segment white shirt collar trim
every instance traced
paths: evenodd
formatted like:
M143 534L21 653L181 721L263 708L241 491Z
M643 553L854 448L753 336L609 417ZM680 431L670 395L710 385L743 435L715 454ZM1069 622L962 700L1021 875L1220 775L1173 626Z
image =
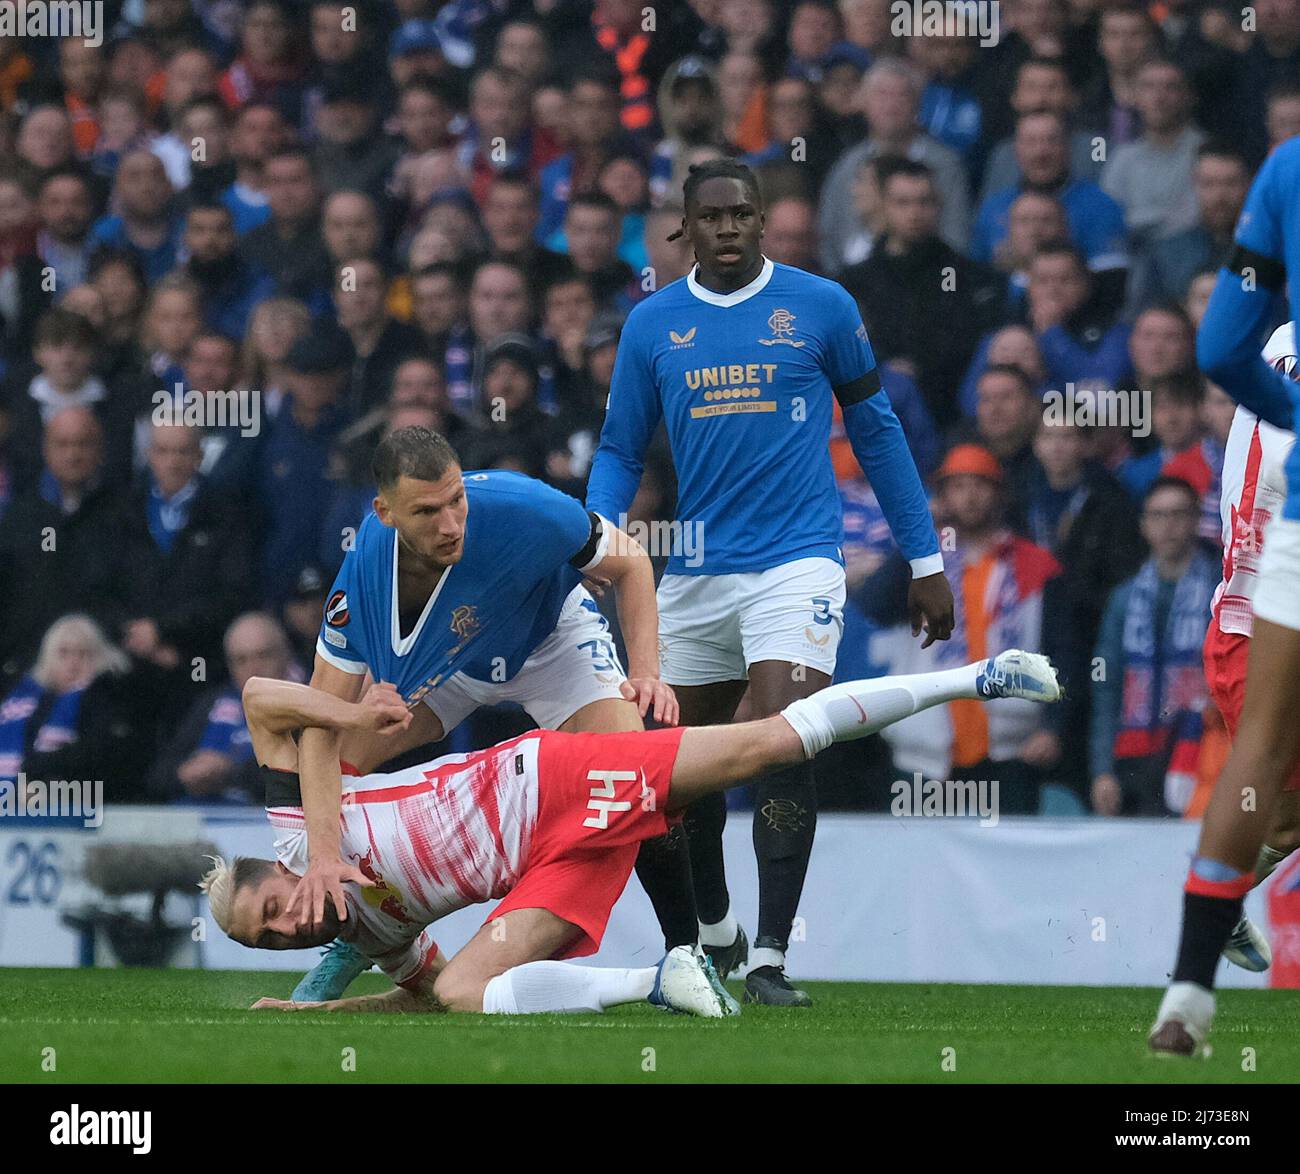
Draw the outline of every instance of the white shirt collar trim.
M764 255L762 268L757 276L748 284L728 294L722 294L711 291L700 285L696 278L697 264L686 277L687 288L697 298L707 303L725 308L738 304L761 292L769 282L774 272L774 263Z
M448 578L454 564L447 566L438 580L411 631L403 638L400 631L400 612L398 582L398 561L400 549L400 537L395 528L393 537L392 576L390 607L390 634L392 650L398 656L406 656L414 646L428 619L436 601Z

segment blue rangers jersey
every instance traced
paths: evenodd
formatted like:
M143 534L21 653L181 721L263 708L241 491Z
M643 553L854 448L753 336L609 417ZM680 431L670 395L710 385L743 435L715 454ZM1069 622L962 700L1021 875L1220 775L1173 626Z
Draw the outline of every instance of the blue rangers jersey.
M764 570L799 558L821 556L841 561L842 522L838 490L829 453L833 392L854 384L859 397L844 406L845 429L871 481L900 547L918 573L940 572L939 547L925 495L900 426L876 373L876 363L856 302L839 284L765 258L759 277L738 291L720 295L701 286L692 272L633 308L620 339L606 418L588 484L588 507L619 525L636 491L647 446L661 419L665 421L679 485L677 521L692 528L692 542L676 542L666 571L673 574L722 574Z
M462 558L445 571L410 631L401 633L397 580L398 534L371 512L363 523L329 594L316 649L323 659L341 670L389 682L412 704L458 671L480 681L511 680L535 648L554 631L564 600L581 581L583 570L601 560L606 542L601 525L576 500L530 477L507 471L465 473L464 479L468 503Z

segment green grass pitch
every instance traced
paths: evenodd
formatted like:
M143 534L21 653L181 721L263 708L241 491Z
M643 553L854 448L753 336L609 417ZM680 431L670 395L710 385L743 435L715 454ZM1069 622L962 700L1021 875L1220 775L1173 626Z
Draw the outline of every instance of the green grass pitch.
M645 1006L618 1008L601 1015L488 1018L471 1015L353 1015L246 1011L259 995L287 997L297 976L285 973L186 971L0 969L0 1081L21 1083L242 1082L744 1082L1291 1082L1300 1070L1300 1012L1294 991L1229 991L1222 993L1212 1059L1194 1062L1150 1060L1143 1045L1160 993L1153 989L819 983L806 985L818 1003L811 1011L748 1007L738 1020L704 1021L669 1015ZM370 974L353 985L353 994L385 989L383 978ZM944 1049L954 1049L955 1071L943 1070ZM54 1048L55 1072L41 1067L47 1048ZM355 1071L345 1071L345 1049L355 1049ZM1255 1071L1244 1070L1243 1057L1253 1054Z

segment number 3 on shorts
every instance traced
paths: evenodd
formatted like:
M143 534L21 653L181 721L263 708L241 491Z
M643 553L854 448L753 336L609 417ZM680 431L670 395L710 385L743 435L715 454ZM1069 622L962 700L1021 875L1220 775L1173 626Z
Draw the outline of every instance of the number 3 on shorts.
M819 625L826 625L832 622L830 611L832 601L828 598L822 597L816 597L811 600L813 607L813 622Z

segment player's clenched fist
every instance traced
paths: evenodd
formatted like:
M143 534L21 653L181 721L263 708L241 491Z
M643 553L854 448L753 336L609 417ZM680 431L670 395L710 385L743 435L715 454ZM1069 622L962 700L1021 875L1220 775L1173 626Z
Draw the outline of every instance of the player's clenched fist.
M639 714L643 719L651 712L655 720L663 725L672 726L677 724L679 717L678 702L672 688L657 678L629 678L620 685L621 696L637 705Z
M407 729L412 719L412 714L401 695L391 683L379 682L371 686L356 705L356 728L388 735Z

